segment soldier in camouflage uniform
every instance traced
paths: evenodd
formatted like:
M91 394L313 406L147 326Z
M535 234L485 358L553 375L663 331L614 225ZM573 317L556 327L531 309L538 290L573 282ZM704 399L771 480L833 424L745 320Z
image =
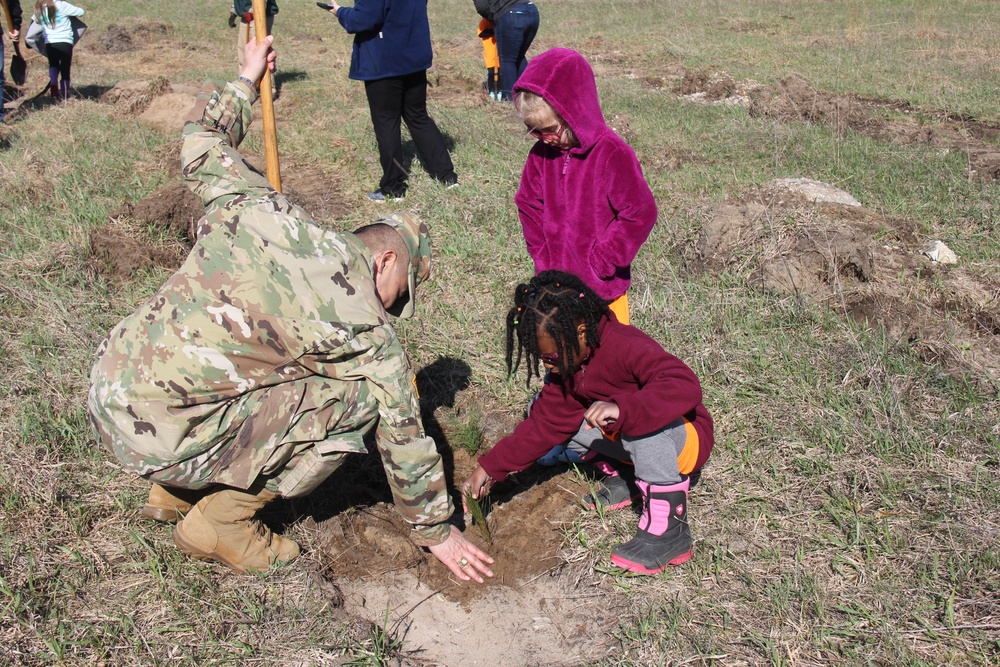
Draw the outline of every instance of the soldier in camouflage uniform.
M129 468L154 483L144 514L160 520L178 521L173 538L182 550L197 558L220 561L237 570L264 569L299 555L295 542L273 534L252 517L274 497L297 497L311 492L339 466L347 454L366 452L363 437L372 428L397 507L413 528L412 539L432 552L462 580L493 576L486 564L493 561L447 522L453 511L439 454L421 425L413 373L387 314L412 315L416 286L429 276L431 251L427 227L411 214L397 213L350 234L324 230L269 185L236 151L251 121L255 85L274 60L270 37L261 44L249 43L240 79L201 97L185 126L181 165L189 185L203 200L207 215L199 221L196 244L184 264L148 301L117 325L99 348L91 377L88 408L100 440Z

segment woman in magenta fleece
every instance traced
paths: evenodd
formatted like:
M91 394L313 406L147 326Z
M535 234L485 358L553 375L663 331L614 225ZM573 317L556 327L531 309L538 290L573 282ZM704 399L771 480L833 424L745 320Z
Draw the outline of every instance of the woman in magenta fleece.
M630 284L630 266L640 246L644 243L657 219L657 206L633 149L606 124L600 104L593 70L583 56L571 49L553 48L534 58L514 86L515 104L530 133L538 139L529 154L515 198L528 251L534 261L536 274L549 270L568 271L581 277L601 298L608 300L620 323L629 324L630 318L626 292Z
M692 481L696 481L713 447L713 421L703 404L700 383L689 367L640 330L619 323L604 300L574 275L546 270L518 287L507 320L507 370L514 373L524 357L528 380L537 375L539 360L547 371L544 387L531 405L526 419L479 460L479 468L462 483L463 494L479 499L487 494L494 481L503 481L509 473L525 469L554 445L567 443L606 474L601 486L583 500L589 505L610 510L630 506L634 497L642 497L642 512L635 538L612 549L611 563L630 571L653 574L690 560L693 542L687 521L687 497Z

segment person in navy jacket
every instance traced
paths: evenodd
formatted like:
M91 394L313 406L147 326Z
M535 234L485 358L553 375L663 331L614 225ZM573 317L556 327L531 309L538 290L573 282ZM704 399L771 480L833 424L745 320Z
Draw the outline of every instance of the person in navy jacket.
M404 169L400 123L401 119L405 122L416 146L420 159L432 177L446 186L457 184L457 177L442 134L426 110L427 81L426 70L432 65L432 50L426 0L358 0L353 7L344 7L332 0L332 12L346 31L354 36L349 78L364 82L383 173L378 189L368 195L374 201L397 200L405 195L407 174Z

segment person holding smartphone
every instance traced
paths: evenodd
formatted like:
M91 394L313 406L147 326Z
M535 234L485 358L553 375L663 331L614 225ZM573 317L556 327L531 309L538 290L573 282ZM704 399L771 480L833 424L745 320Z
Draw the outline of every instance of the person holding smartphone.
M331 0L329 10L347 32L354 35L354 39L349 77L364 82L366 94L379 151L382 174L378 189L367 195L373 201L399 200L405 195L408 172L404 169L400 121L405 122L417 149L420 160L433 178L446 187L457 185L458 180L442 134L426 109L427 85L426 70L432 65L432 50L426 0L358 0L353 7L342 6L335 0Z

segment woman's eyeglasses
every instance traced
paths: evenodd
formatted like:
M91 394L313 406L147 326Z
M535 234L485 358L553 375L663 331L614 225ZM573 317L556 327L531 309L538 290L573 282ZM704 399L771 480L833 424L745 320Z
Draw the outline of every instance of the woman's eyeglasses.
M564 125L558 124L549 128L542 129L538 129L531 126L527 126L527 130L529 134L542 141L559 142L565 129Z

